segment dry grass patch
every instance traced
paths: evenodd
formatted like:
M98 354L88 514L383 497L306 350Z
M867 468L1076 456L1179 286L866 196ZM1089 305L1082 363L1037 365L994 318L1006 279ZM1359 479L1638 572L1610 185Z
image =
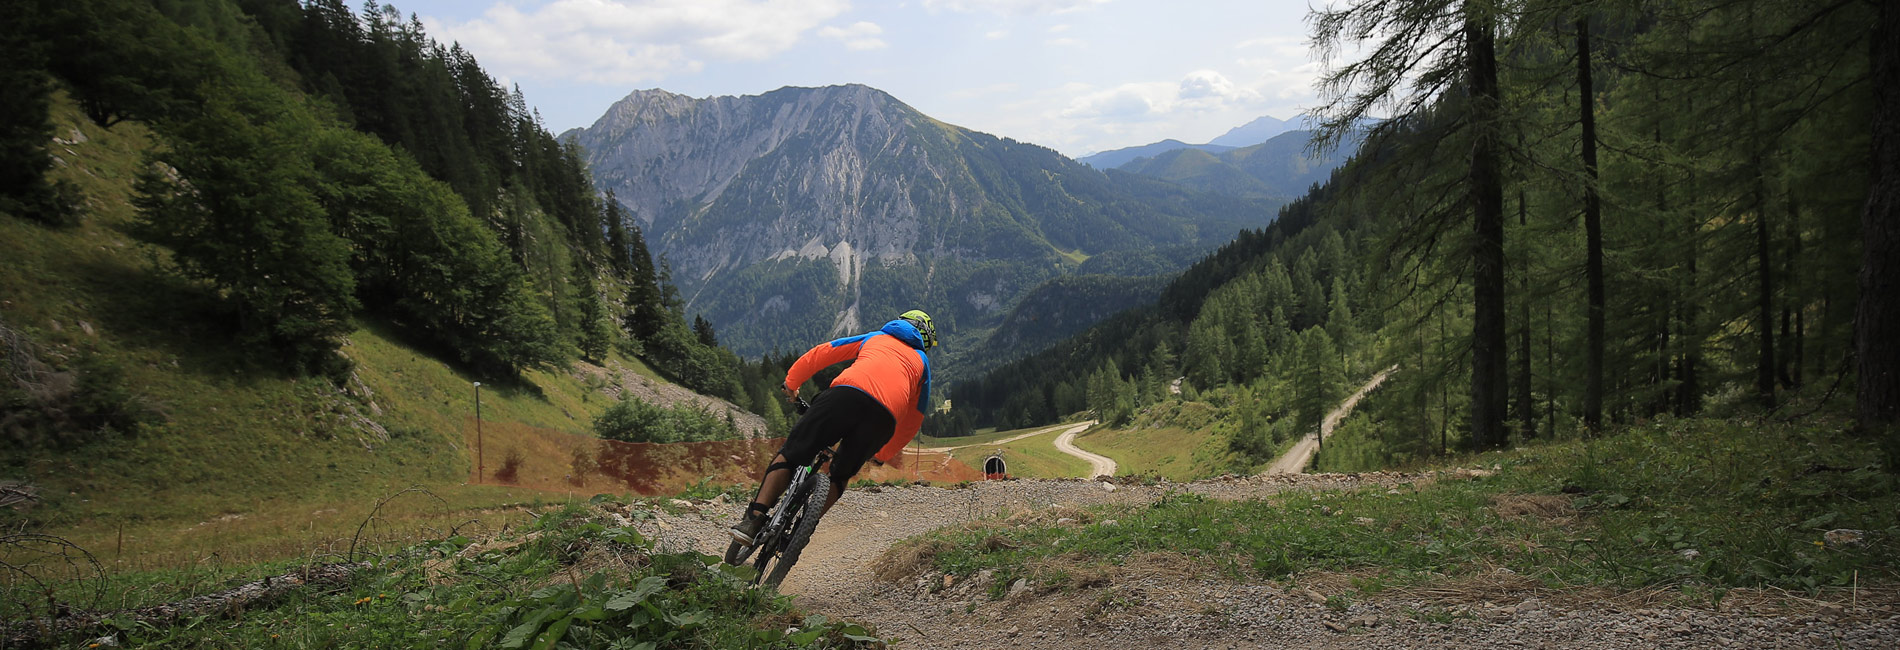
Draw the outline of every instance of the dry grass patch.
M1424 584L1396 587L1384 593L1392 599L1407 599L1446 605L1513 604L1533 598L1549 600L1558 596L1562 591L1547 587L1537 580L1503 569L1492 570L1456 577L1437 579ZM1609 590L1595 589L1587 599L1609 595ZM1346 578L1346 584L1351 584L1351 578Z
M893 546L880 555L872 567L874 575L878 580L886 582L899 582L930 568L939 554L951 549L951 543L939 538L910 539Z

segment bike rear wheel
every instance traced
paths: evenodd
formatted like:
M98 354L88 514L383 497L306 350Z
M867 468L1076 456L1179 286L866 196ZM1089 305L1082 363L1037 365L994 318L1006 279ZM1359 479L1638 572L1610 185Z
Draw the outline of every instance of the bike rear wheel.
M765 579L764 584L777 588L796 562L809 542L822 515L831 490L829 477L821 472L812 475L812 488L808 495L802 515L789 533L790 537L785 549Z

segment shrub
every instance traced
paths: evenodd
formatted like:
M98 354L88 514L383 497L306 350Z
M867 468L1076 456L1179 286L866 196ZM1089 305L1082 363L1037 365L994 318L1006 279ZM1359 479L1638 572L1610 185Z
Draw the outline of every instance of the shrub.
M683 404L667 407L652 404L623 395L620 401L611 406L593 422L597 434L605 439L633 442L671 443L733 439L740 437L737 428L730 419L717 416L695 405Z

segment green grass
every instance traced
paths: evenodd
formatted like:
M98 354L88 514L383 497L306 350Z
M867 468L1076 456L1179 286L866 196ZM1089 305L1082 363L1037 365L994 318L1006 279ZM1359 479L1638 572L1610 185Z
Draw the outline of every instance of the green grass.
M1279 578L1326 571L1370 572L1366 589L1507 569L1549 586L1630 589L1665 586L1714 598L1735 587L1773 587L1804 590L1891 583L1900 575L1900 505L1896 477L1877 468L1878 451L1869 443L1850 439L1830 422L1795 426L1705 420L1647 424L1599 440L1552 443L1465 459L1480 466L1500 468L1492 476L1403 487L1394 495L1379 487L1340 492L1292 493L1266 500L1219 503L1181 492L1150 506L1102 509L1083 527L977 525L932 535L942 549L934 558L938 570L961 575L992 568L999 578L1034 577L1060 557L1079 564L1118 564L1151 552L1182 553L1223 574L1240 579ZM1822 533L1839 528L1868 531L1865 547L1825 546ZM1515 514L1511 505L1542 503L1544 515Z
M996 441L1024 434L1051 429L1048 425L1028 428L999 431L992 429L979 430L974 434L969 436L942 438L927 436L918 436L923 447L949 447L982 444L990 444Z
M1091 256L1080 249L1073 251L1066 251L1051 245L1051 248L1059 255L1074 265L1078 266L1088 260Z
M131 185L153 140L141 125L128 121L108 130L93 126L70 102L60 101L53 114L57 135L81 131L89 141L52 147L65 164L54 175L82 188L86 217L74 227L52 228L0 213L0 322L28 337L53 362L85 354L120 368L124 386L152 417L149 427L68 450L34 449L0 454L0 477L37 485L43 501L29 512L0 511L0 521L65 537L101 555L109 567L187 566L213 554L232 564L300 556L312 547L352 533L377 499L411 485L426 485L442 501L400 502L384 513L386 522L428 522L440 516L539 499L521 489L466 485L472 463L463 432L474 413L473 374L412 346L398 328L373 319L361 321L341 351L357 363L356 377L340 387L320 379L292 377L250 361L228 345L230 333L215 314L215 299L206 288L165 271L165 251L138 244L125 231L133 219ZM582 433L611 401L598 392L604 382L561 371L528 371L520 380L484 381L482 407L484 419ZM637 360L616 356L614 361L641 374L656 375ZM387 436L364 424L366 418L386 426Z
M994 452L1002 450L1011 475L1020 478L1048 478L1081 477L1088 473L1090 466L1087 462L1056 450L1052 442L1069 424L1002 431L989 431L970 436L949 438L925 438L923 444L929 447L962 446L950 453L953 457L971 467L981 469L986 459ZM1033 433L1033 435L1007 443L997 443L1008 438Z
M1055 478L1082 477L1088 474L1091 467L1086 461L1061 452L1054 447L1053 441L1062 429L1057 429L1050 432L999 445L990 444L968 447L951 452L954 457L969 466L981 470L986 459L994 452L1001 449L1010 476L1020 478Z
M233 616L192 617L155 625L117 618L102 628L43 641L77 647L104 634L115 635L123 648L307 647L529 647L622 648L643 640L680 648L801 647L823 642L828 647L857 647L877 642L872 632L861 626L796 612L790 598L747 586L752 568L724 566L711 556L657 552L652 542L630 528L612 527L604 513L625 508L609 501L590 507L576 505L549 512L533 523L492 539L491 550L457 558L474 540L454 535L396 548L341 589L308 589ZM141 594L140 600L168 599L182 582L200 586L196 591L242 583L263 574L295 569L292 563L257 567L249 576L205 571L143 573L114 578L111 591ZM28 617L23 612L5 611L13 621ZM45 602L8 598L0 603ZM647 511L628 511L637 518Z
M1228 450L1228 434L1221 428L1226 425L1215 408L1206 403L1170 399L1144 408L1144 412L1125 428L1096 427L1078 436L1074 443L1081 449L1106 456L1117 461L1119 474L1159 476L1176 481L1187 481L1245 469L1244 462Z

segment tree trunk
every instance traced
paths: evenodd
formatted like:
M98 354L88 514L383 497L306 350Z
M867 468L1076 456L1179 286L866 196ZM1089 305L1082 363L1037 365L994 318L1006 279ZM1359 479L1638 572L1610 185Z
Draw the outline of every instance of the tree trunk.
M1755 178L1754 203L1755 210L1756 250L1758 273L1757 319L1756 326L1759 342L1758 361L1756 371L1757 398L1763 408L1772 409L1775 405L1775 392L1776 386L1773 305L1773 269L1771 259L1761 161L1757 158L1752 165Z
M1474 4L1465 6L1464 26L1475 139L1471 153L1470 190L1475 238L1473 271L1474 313L1473 321L1472 442L1481 448L1503 446L1509 441L1505 425L1507 395L1506 372L1505 289L1502 190L1496 136L1499 110L1499 90L1492 14Z
M1859 429L1881 437L1887 456L1887 470L1900 473L1900 378L1900 59L1900 4L1880 3L1879 18L1872 40L1872 86L1876 95L1872 121L1873 161L1869 197L1861 217L1862 250L1855 324L1857 383L1856 410Z
M1803 385L1803 359L1804 318L1811 296L1806 285L1800 281L1799 265L1804 251L1802 230L1800 226L1799 211L1791 190L1789 201L1789 220L1788 227L1790 238L1784 276L1784 292L1795 299L1783 300L1785 334L1782 353L1784 370L1782 378L1788 388L1797 389ZM1791 327L1786 321L1791 315L1793 322Z
M1601 206L1598 191L1598 171L1591 62L1589 22L1587 17L1577 20L1578 78L1580 92L1581 152L1585 175L1584 200L1584 218L1586 234L1585 271L1587 286L1586 372L1583 405L1583 420L1590 433L1596 433L1601 429L1604 394L1604 365L1605 291L1602 260L1602 239Z
M1683 350L1679 374L1680 382L1677 393L1678 415L1686 417L1699 413L1701 405L1699 375L1703 337L1700 327L1701 302L1698 268L1700 237L1698 219L1690 213L1682 216L1684 235L1682 253L1685 257L1684 266L1685 283L1679 298L1682 310L1681 331L1678 336ZM1685 184L1693 188L1694 172L1690 171L1685 177ZM1687 100L1686 113L1693 114L1693 96ZM1659 127L1654 137L1659 144L1663 139Z
M1518 332L1518 380L1516 384L1516 408L1519 421L1519 435L1524 439L1534 438L1536 433L1533 400L1532 336L1531 307L1529 298L1530 268L1530 254L1526 250L1522 271L1520 306L1520 328ZM1527 226L1527 204L1525 192L1520 185L1518 200L1520 227Z

